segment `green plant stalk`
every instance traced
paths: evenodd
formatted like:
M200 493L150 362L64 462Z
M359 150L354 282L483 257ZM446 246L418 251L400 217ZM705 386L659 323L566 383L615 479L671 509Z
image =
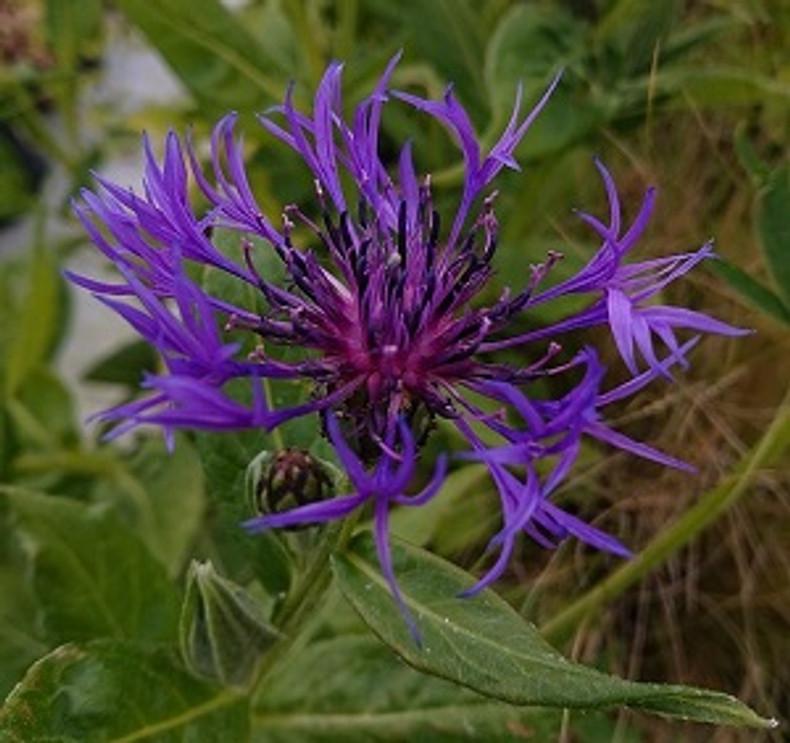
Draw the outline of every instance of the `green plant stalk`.
M286 447L282 432L278 427L272 430L269 435L271 438L275 450L284 450ZM273 395L269 378L263 380L263 385L266 407L272 408Z
M281 606L275 612L273 618L275 625L283 634L283 638L262 658L250 687L253 691L258 689L270 673L288 653L312 615L316 606L324 596L331 582L330 557L335 551L340 551L345 547L353 533L358 517L352 516L346 518L341 525L330 525L316 549L312 552L310 560L295 587L291 590Z
M113 739L112 743L135 743L139 741L151 740L163 733L182 728L189 723L223 708L239 702L242 697L238 691L231 689L222 689L215 696L198 706L169 718L145 725L132 733Z
M338 59L346 59L351 58L354 50L359 19L359 0L340 0L337 5L338 22L335 34L335 41L337 49L336 55Z
M329 524L321 541L313 552L307 565L296 585L276 611L273 618L276 626L284 632L289 633L295 629L306 605L312 606L317 598L323 593L330 577L329 558L336 550L342 550L350 538L356 519L348 517L341 525Z
M541 628L541 634L552 644L563 644L585 619L663 563L722 515L746 492L749 485L761 469L777 459L790 446L790 389L786 395L767 431L753 449L746 454L730 474L724 477L689 510L674 523L655 537L641 552L564 609Z
M323 56L324 39L316 38L316 29L312 28L305 4L300 0L286 0L284 9L293 26L300 44L300 48L307 63L307 69L310 76L311 86L316 86L323 76L325 66Z

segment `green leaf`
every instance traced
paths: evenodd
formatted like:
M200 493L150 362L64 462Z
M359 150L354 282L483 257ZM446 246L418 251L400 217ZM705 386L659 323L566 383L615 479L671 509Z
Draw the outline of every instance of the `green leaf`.
M542 639L538 631L492 591L487 590L472 598L458 598L472 583L470 575L423 550L393 543L394 566L405 601L415 616L422 638L422 648L416 645L402 616L396 611L391 594L377 567L375 544L370 534L362 534L352 542L346 554L335 556L333 565L341 590L371 629L407 663L419 670L513 704L585 708L602 708L614 705L624 705L669 716L712 723L763 727L772 725L737 700L725 694L688 687L630 682L568 661Z
M18 445L33 452L52 451L76 445L79 438L72 398L60 378L46 367L36 367L31 369L17 387L15 399L8 401L8 409L13 426L13 433ZM55 478L59 473L45 473Z
M509 117L518 85L523 87L525 107L534 105L557 73L564 68L563 78L551 99L535 121L518 152L522 158L535 158L563 150L588 135L610 116L608 103L603 99L593 99L587 89L587 84L577 71L579 63L586 53L584 25L559 7L540 7L534 4L520 4L515 6L502 18L487 47L485 63L485 78L495 116L501 122Z
M747 125L745 121L741 121L736 128L734 136L734 151L741 166L748 174L754 184L758 187L763 187L771 173L771 168L759 156L747 133Z
M76 71L80 63L98 53L97 44L98 35L101 29L102 9L100 0L81 0L79 5L58 0L45 0L45 16L47 40L60 70Z
M198 741L202 743L240 742L249 739L247 701L231 692L188 675L173 649L122 641L99 640L82 644L72 643L60 647L34 664L0 710L0 739L14 743L110 743Z
M721 15L691 22L687 16L660 45L658 60L662 67L666 67L687 56L697 50L701 50L715 41L726 31L735 30L745 25L743 20L733 16L725 16Z
M16 137L7 129L0 129L0 183L0 191L3 195L0 205L0 225L7 221L19 217L35 203L35 195L39 179L35 173L37 163L35 158L21 146ZM0 97L10 100L12 96L0 87ZM0 117L5 118L2 110L0 110Z
M790 164L783 164L771 172L764 187L759 196L755 221L764 256L776 285L783 298L786 308L790 299L790 221L787 216L790 209Z
M402 0L398 3L374 0L373 5L389 28L401 32L390 37L404 39L417 58L429 63L438 73L441 80L451 80L459 95L469 107L472 117L486 107L484 79L482 73L485 39L480 4L467 0L434 0L428 3L417 0Z
M790 201L790 164L785 163L773 168L760 158L746 132L743 121L736 130L734 141L736 154L741 165L749 175L757 190L755 205L755 227L768 268L781 297L776 294L733 265L725 263L717 272L761 310L785 323L790 323L790 227L786 216Z
M621 73L645 72L649 68L654 52L663 43L673 24L676 13L677 0L617 0L595 26L594 34L598 42L620 50L624 61L627 66Z
M217 0L163 0L153 3L148 0L118 0L118 5L132 23L136 24L163 57L200 105L216 113L232 110L251 111L261 110L281 98L284 87L265 50L238 20Z
M11 508L16 533L28 558L30 581L39 602L41 623L47 638L54 643L100 636L160 640L174 638L177 621L175 592L164 570L137 538L121 526L115 514L104 507L90 506L62 497L47 496L17 488L2 487L0 495Z
M459 536L470 541L490 535L494 525L488 517L491 513L489 499L479 497L481 492L491 491L490 476L485 465L470 464L451 472L446 478L439 492L426 505L419 508L400 508L393 511L390 518L390 533L420 547L436 543L443 554L451 554L458 546Z
M30 664L49 649L36 634L35 623L35 602L24 582L21 572L15 564L0 564L0 594L2 598L0 605L0 698L4 697L13 687ZM5 555L0 554L0 562L4 562Z
M8 354L5 364L6 369L5 392L11 397L33 369L47 360L54 347L62 318L61 294L62 284L53 256L45 247L37 246L31 256L25 294L14 322Z
M93 499L99 502L110 503L117 511L122 521L136 533L173 576L183 569L185 559L201 525L206 506L205 483L202 466L194 448L186 438L178 436L173 452L167 451L160 437L152 437L145 440L140 449L113 468L112 477L103 479L94 491Z
M291 656L268 677L253 703L252 740L270 743L380 743L402 741L429 741L433 743L450 743L467 740L497 743L523 738L538 741L556 739L560 724L559 711L522 708L495 701L443 680L420 674L399 661L387 648L369 636L350 636L318 642Z
M93 364L83 375L84 381L124 385L135 390L139 388L144 372L154 372L159 365L157 353L148 341L138 340L125 345Z
M245 479L248 465L260 452L265 442L261 433L256 431L217 434L199 433L196 441L207 484L213 517L211 523L212 538L222 560L223 572L243 582L255 576L271 595L284 594L290 585L292 568L291 556L278 533L271 531L250 535L240 524L256 515L246 498Z
M296 73L305 62L305 55L295 35L295 30L289 20L284 3L280 0L265 0L262 2L250 3L240 8L239 17L246 27L256 38L260 44L264 44L267 54L279 69L290 74L291 79L297 77Z
M57 97L59 112L63 117L70 135L75 135L78 125L78 85L84 78L82 67L89 60L97 58L100 52L101 38L102 5L101 0L82 0L78 3L66 2L59 0L47 0L44 4L46 33L48 46L54 57L54 65L61 72L62 78L59 85L54 86L53 92Z
M774 102L786 106L790 100L790 84L757 74L752 70L739 68L698 66L682 68L678 66L668 69L660 70L654 81L656 97L669 99L665 104L672 103L676 106L688 107L688 97L698 106L709 107L758 105ZM650 88L650 81L646 78L633 84L636 100L644 100L644 92ZM622 86L624 94L628 86Z
M556 72L576 60L583 53L584 25L562 8L550 6L519 5L513 7L501 20L488 43L484 69L487 88L492 96L495 109L502 114L510 113L517 84L521 83L525 86L526 100L540 93Z
M193 561L189 570L186 593L182 610L179 635L182 654L189 668L197 674L213 678L227 685L246 686L253 677L259 661L278 639L279 634L268 622L262 602L243 587L219 575L210 562L200 563Z
M780 297L738 266L722 259L709 263L709 268L716 274L725 280L736 291L760 311L787 325L790 325L790 306L784 303Z

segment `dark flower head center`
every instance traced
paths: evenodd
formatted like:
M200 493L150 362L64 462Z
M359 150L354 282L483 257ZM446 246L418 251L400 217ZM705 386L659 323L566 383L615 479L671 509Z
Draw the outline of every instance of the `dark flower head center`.
M281 340L313 348L319 355L315 377L327 394L346 389L348 393L340 407L341 417L350 422L350 431L381 430L386 421L404 415L411 421L417 416L452 415L451 384L459 378L468 379L483 371L486 365L472 358L482 341L506 313L502 303L488 309L469 309L469 302L487 282L496 244L496 226L491 197L485 200L481 213L461 242L451 247L441 244L439 215L433 207L427 178L416 195L400 197L396 214L386 212L374 214L363 204L354 220L347 211L334 218L325 207L320 228L293 206L286 211L286 241L278 250L300 299L299 304L278 302L287 330ZM319 238L335 267L331 272L312 252L295 249L289 239L296 218L308 225ZM272 304L267 286L263 291Z

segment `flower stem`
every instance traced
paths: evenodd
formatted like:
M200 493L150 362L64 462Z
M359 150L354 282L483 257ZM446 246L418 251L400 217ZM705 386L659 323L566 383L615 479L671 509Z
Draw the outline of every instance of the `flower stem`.
M316 29L311 22L306 5L298 0L286 0L284 7L285 12L288 16L294 28L306 61L309 75L313 85L317 85L323 76L324 66L323 54L326 39L321 37L317 38Z
M350 58L354 50L357 28L359 21L359 0L340 0L337 5L337 11L338 21L335 36L335 41L337 49L336 54L337 58L342 59Z
M317 599L323 594L331 576L329 568L331 554L344 547L352 533L357 519L347 518L341 523L329 524L321 541L313 552L305 570L294 588L288 595L276 612L274 618L276 624L284 632L288 633L299 624L298 620L306 609L312 609Z
M767 431L753 449L746 454L729 475L724 478L671 526L659 534L636 556L564 609L541 628L542 637L555 644L560 644L567 640L585 619L664 562L715 521L741 497L760 470L777 459L790 446L790 389L786 395Z
M261 661L251 688L258 688L271 671L287 653L298 637L307 619L313 614L316 605L324 595L331 581L330 556L335 552L343 549L352 535L357 521L356 517L352 515L344 520L341 524L335 523L328 526L321 541L313 551L305 569L296 584L276 611L273 618L275 625L283 634L283 638Z
M278 451L286 448L282 432L278 426L268 433L274 449ZM267 379L263 379L263 387L266 405L270 410L273 406L273 393L271 387L271 380Z

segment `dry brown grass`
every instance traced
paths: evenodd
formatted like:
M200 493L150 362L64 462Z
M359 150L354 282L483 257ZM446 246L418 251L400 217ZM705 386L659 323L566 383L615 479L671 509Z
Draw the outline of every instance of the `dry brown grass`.
M577 631L571 651L579 659L601 662L627 677L702 685L733 693L765 714L790 718L790 461L762 473L739 502L688 546ZM566 493L586 492L578 501L601 524L638 550L713 487L766 430L790 382L790 332L750 308L721 281L702 269L671 290L673 300L758 331L745 339L707 338L693 353L694 368L673 389L656 385L614 415L617 423L630 433L697 465L698 475L672 472L628 457L604 455L567 485ZM641 142L612 140L612 147L633 164L631 183L625 183L624 203L637 201L646 181L662 184L650 249L655 254L689 249L714 235L719 253L757 276L766 275L751 220L752 192L731 151L736 116L690 112L637 135ZM525 564L543 567L526 570L545 617L601 576L591 566L589 549L569 546L546 559L526 547ZM786 740L783 730L763 732L671 724L636 718L648 741L713 741L723 743ZM618 718L623 731L635 717L625 712ZM611 569L613 563L604 559L601 571Z

